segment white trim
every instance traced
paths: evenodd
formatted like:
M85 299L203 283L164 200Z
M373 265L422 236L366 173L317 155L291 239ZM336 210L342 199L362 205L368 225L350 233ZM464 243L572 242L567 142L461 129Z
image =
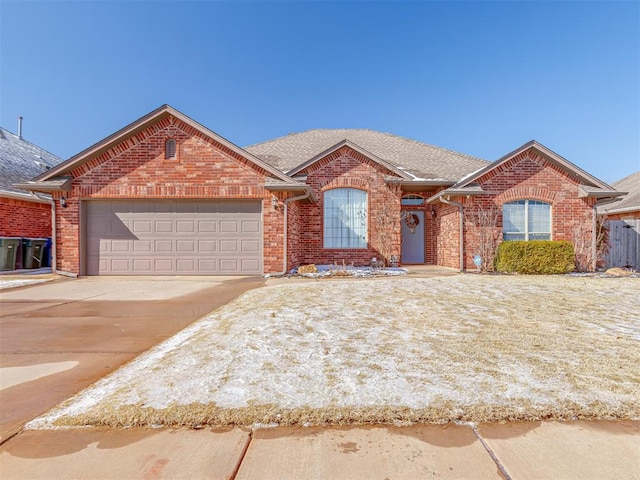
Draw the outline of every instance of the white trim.
M0 190L0 197L3 197L35 203L48 204L50 203L51 197L41 197L36 195L32 193L25 193L13 192L4 190Z

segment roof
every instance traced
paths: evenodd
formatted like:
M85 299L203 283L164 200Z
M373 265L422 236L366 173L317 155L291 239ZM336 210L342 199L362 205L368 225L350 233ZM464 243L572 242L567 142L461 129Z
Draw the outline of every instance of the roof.
M406 172L407 178L419 180L434 180L457 181L463 176L488 164L486 160L420 142L392 134L365 129L314 129L299 133L295 133L269 141L245 147L246 150L282 171L289 172L342 142L348 142L374 155L379 159L391 165L394 169Z
M603 213L622 213L634 211L640 211L640 171L638 171L611 184L617 190L624 192L628 192L626 196L622 198L622 200L608 205L604 205L597 210Z
M454 185L429 198L426 202L430 203L446 196L477 195L492 193L483 191L476 183L479 178L520 154L530 149L534 150L555 165L569 174L577 178L580 183L580 196L584 197L607 198L614 198L625 194L618 191L580 168L535 140L531 140L497 160L464 177Z
M44 183L53 179L67 174L79 166L84 164L128 138L169 116L173 116L183 122L259 167L275 178L288 182L297 183L285 174L259 158L244 150L170 106L165 104L121 129L48 171L40 175L33 185L35 191L44 187Z
M0 128L0 191L29 196L25 191L14 187L13 184L24 182L32 179L40 175L61 162L62 159L51 153L1 127Z

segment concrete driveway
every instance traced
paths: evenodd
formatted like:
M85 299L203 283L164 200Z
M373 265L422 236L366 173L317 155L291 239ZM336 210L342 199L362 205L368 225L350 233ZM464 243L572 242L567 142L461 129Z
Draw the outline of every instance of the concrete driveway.
M80 279L61 278L51 282L7 290L0 292L0 443L19 432L25 422L34 418L188 325L247 290L262 285L264 279L255 277L92 277Z

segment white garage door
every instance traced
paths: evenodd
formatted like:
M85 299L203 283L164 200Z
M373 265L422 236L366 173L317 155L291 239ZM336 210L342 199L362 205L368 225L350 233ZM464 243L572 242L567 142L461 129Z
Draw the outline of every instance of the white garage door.
M176 275L261 274L263 270L262 255L262 225L261 202L252 200L118 200L114 201L86 201L84 217L86 221L85 242L88 275Z

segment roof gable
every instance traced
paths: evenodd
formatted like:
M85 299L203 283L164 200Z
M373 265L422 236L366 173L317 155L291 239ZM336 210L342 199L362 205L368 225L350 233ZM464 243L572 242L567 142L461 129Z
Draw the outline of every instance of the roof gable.
M576 178L579 183L579 196L584 197L607 198L614 198L625 194L613 188L580 168L538 142L532 140L492 163L469 174L450 187L429 198L427 202L431 203L443 197L490 194L494 192L484 191L479 183L480 178L497 169L504 164L531 149L567 174Z
M412 178L410 175L384 160L369 152L363 148L348 140L344 139L298 166L286 173L290 176L292 176L304 170L317 162L338 151L344 147L346 147L356 152L365 157L401 178L408 179Z
M168 105L163 105L81 152L36 178L37 181L42 182L66 175L73 170L89 162L98 156L164 119L171 116L183 122L233 153L240 156L258 168L266 172L268 176L290 183L297 183L282 172L250 153L246 151Z
M517 156L530 149L535 151L542 156L565 172L578 178L584 185L610 191L614 190L612 187L601 181L538 142L532 140L483 168L472 173L455 184L452 188L463 188L470 184L475 182L487 173L497 168Z

